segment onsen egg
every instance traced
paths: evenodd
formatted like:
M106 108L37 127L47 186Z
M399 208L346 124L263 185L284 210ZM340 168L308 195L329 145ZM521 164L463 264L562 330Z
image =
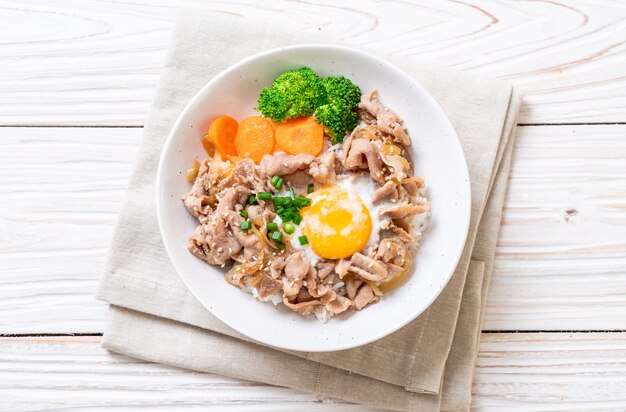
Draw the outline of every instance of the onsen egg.
M337 185L332 185L316 191L310 195L311 204L302 210L302 232L306 235L313 250L318 256L329 259L338 259L348 257L364 248L368 243L372 229L372 220L368 209L358 195Z

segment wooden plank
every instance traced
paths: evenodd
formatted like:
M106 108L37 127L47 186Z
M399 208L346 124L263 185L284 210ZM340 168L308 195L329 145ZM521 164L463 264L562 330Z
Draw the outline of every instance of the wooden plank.
M99 128L27 128L4 129L0 145L0 261L0 333L43 332L101 332L106 306L93 297L105 254L134 160L141 129Z
M327 398L322 399L290 389L275 387L266 384L232 379L215 375L205 374L147 362L107 352L99 346L99 337L84 338L0 339L0 410L21 411L74 408L100 408L104 410L155 408L162 410L175 411L185 407L213 411L362 411L362 407Z
M343 43L372 46L400 55L417 56L464 70L513 80L528 91L520 122L531 123L579 122L626 122L626 77L623 70L626 62L626 5L617 1L599 3L582 0L503 3L495 0L388 2L350 0L340 3L335 1L305 2L247 0L232 2L189 0L183 6L237 15L247 19L276 19L313 33L321 32ZM177 9L167 0L140 0L115 2L114 6L108 1L61 2L5 0L2 4L0 58L0 125L141 125L145 119L158 77Z
M259 411L270 410L360 411L367 409L326 398L321 399L289 389L194 372L146 362L107 352L98 346L99 337L63 338L0 339L0 395L3 410L29 410L55 408L118 408L123 409L155 407L166 410L176 410L183 406L215 410ZM626 408L626 333L521 334L483 334L473 388L473 409L482 411L619 410Z
M626 182L626 126L581 126L577 127L524 127L519 130L496 255L495 269L488 300L484 328L494 330L599 330L622 329L626 323Z
M626 410L626 333L530 333L504 334L483 334L473 387L473 409L483 411L591 411Z
M501 234L498 244L495 269L484 326L488 330L601 330L622 328L626 323L626 190L623 184L626 178L626 125L608 126L520 127ZM106 128L4 128L0 148L0 246L0 333L97 332L102 331L105 305L92 298L137 148L142 129Z

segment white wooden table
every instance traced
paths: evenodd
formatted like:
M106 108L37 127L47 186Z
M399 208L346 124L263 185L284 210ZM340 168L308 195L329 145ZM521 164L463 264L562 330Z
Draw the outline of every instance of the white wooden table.
M473 0L427 1L271 1L205 2L186 0L175 4L232 13L248 18L281 18L312 32L318 31L359 44L375 43L390 52L423 57L465 70L513 80L527 91L505 209L474 384L474 407L479 410L626 410L626 1L542 0L512 1ZM0 335L0 410L103 407L104 411L149 406L178 410L183 405L212 410L364 410L357 406L261 384L190 372L110 354L99 347L106 306L92 297L131 168L176 13L172 3L161 0L136 0L68 2L0 0Z

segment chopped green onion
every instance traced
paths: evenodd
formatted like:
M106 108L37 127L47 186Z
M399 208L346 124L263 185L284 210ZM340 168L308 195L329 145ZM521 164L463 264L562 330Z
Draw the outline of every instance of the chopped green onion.
M242 210L240 213L241 216L245 219L247 219L249 215L248 216L248 211L246 210Z
M294 205L295 203L296 207L300 209L306 206L310 205L311 201L310 199L302 195L298 195L294 200Z
M268 222L267 225L266 224L268 230L273 231L277 229L278 228L278 224L274 222Z
M276 230L276 231L271 232L269 238L275 241L278 241L282 240L283 235L281 231Z
M295 224L298 225L300 224L302 220L302 216L299 214L295 214L292 219Z
M279 250L284 250L286 246L285 243L286 242L280 241L276 241L275 244Z
M311 183L307 185L307 194L311 194L314 190L314 185L315 184Z
M282 186L284 181L281 177L276 175L271 179L271 183L273 187L277 190L280 190Z
M309 243L308 240L309 239L305 236L300 236L298 238L300 245L305 245Z
M254 195L250 195L248 199L248 203L252 205L254 205L258 204L256 197Z
M284 223L283 226L283 230L288 234L293 234L295 231L295 226L291 223Z
M295 199L296 195L295 197L295 191L293 187L291 188L289 188L289 192L291 199Z
M242 223L241 221L240 227L242 231L247 231L251 229L252 227L252 223L249 221L243 221Z
M261 192L257 193L257 198L260 200L271 200L272 198L272 194L269 192Z
M274 204L277 206L291 206L292 202L292 199L289 197L276 196L275 198L274 196Z

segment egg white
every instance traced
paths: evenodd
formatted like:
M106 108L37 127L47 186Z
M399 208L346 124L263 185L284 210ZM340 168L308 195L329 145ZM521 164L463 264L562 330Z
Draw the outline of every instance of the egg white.
M373 200L374 193L376 189L376 183L367 176L351 176L344 179L339 180L335 183L345 190L358 197L363 203L369 212L372 224L372 228L370 236L364 249L375 246L379 243L379 235L382 228L389 220L389 218L379 216L379 211L383 208L394 205L393 203L385 202L374 205ZM299 250L303 251L308 260L314 265L318 263L321 258L312 249L310 244L304 245L300 245L298 237L303 236L301 229L301 225L295 225L295 232L291 235L285 235L290 239L284 239L289 242L293 250ZM282 219L277 215L273 221L282 227ZM288 194L282 191L276 195L283 196Z
M372 246L376 246L379 242L379 235L383 225L389 221L389 217L379 217L379 211L386 207L395 205L390 202L383 202L375 205L373 202L374 193L377 187L375 182L368 176L357 176L353 175L337 181L336 184L340 186L345 190L354 194L359 197L369 212L372 224L372 230L367 244L364 249Z

